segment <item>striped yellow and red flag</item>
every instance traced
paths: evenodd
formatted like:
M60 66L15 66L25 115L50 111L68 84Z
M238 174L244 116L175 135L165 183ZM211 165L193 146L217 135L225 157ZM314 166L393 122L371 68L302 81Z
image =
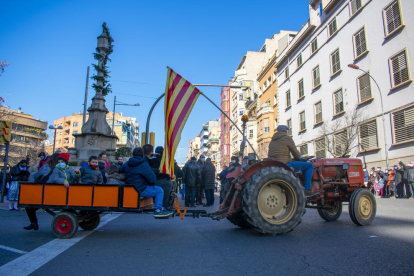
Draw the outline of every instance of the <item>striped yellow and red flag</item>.
M192 110L201 92L194 86L170 68L168 66L167 82L165 92L165 143L164 150L160 167L160 171L173 177L174 173L174 158L176 150L181 139L181 133Z

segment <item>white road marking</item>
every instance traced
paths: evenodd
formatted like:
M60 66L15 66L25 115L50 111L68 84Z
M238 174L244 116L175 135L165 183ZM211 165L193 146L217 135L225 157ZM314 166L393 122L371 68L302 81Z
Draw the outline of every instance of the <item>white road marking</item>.
M122 213L111 215L109 214L102 217L100 225L93 231L79 231L73 238L69 239L55 239L16 259L0 267L0 275L14 276L18 276L29 275L54 258L95 231L107 224L109 222L119 217Z
M21 254L25 254L28 252L24 251L23 251L13 248L1 245L0 244L0 249L3 249L14 253Z

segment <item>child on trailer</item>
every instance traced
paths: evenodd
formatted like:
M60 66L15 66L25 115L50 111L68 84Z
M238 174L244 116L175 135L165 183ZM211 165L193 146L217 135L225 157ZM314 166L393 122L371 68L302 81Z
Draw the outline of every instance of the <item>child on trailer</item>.
M111 165L107 167L106 166L107 179L107 183L105 184L116 185L124 185L125 183L125 174L121 173L119 173L119 166L117 165Z
M103 179L102 174L99 170L98 162L98 157L94 156L90 156L89 159L88 165L80 168L81 178L79 182L79 184L103 184Z
M75 170L72 168L68 166L68 164L70 156L68 153L61 153L58 157L58 164L57 164L47 182L48 183L63 184L67 189L71 183L72 184L77 183L81 175L79 170Z

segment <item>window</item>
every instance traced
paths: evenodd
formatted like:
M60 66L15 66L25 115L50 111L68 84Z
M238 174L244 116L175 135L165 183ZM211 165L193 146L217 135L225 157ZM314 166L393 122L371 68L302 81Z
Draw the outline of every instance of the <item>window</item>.
M277 94L275 94L273 98L274 100L274 105L278 104L277 103Z
M370 78L368 74L365 74L358 78L358 82L359 98L360 102L363 102L371 98L372 97L371 92Z
M266 118L263 120L264 124L264 133L269 133L270 131L269 123L269 119L267 118Z
M365 28L363 28L360 30L355 34L354 35L354 42L355 54L355 58L359 57L367 51L367 47L365 33Z
M250 129L249 132L249 138L253 138L254 134L253 129Z
M78 127L78 122L74 122L73 125L73 127Z
M398 111L392 114L394 131L394 143L397 143L412 140L414 137L414 106L400 111Z
M336 156L344 156L349 153L349 148L346 146L348 145L348 141L347 130L344 130L340 132L335 134L334 133L335 145L335 152Z
M288 121L287 119L288 134L288 135L292 136L292 121L290 118Z
M243 93L240 93L239 96L239 100L243 100Z
M340 64L339 48L331 54L331 67L332 75L336 73L341 69Z
M304 98L304 86L303 79L301 79L298 83L298 96L300 100L303 96Z
M320 76L319 65L312 70L313 86L315 88L320 85Z
M311 50L312 52L311 51L312 54L315 53L318 48L317 39L316 37L313 41L312 39L311 46Z
M244 112L243 110L239 110L239 115L242 116L243 116Z
M407 64L406 53L405 49L403 51L399 53L393 57L390 58L390 66L392 73L391 72L392 85L393 87L403 83L409 80L410 80L409 72Z
M339 91L334 92L334 113L335 115L340 113L344 111L343 96L342 89L338 90Z
M297 67L300 67L302 64L302 54L300 53L297 57Z
M309 154L308 153L308 144L304 144L304 145L299 146L299 150L300 154L305 155Z
M376 120L374 120L367 123L361 124L359 128L360 142L360 148L362 151L378 147L377 131L377 127Z
M303 111L299 113L300 130L301 131L305 130L306 128L306 122L305 115L305 111Z
M315 140L315 157L318 158L326 158L325 143L325 138L320 138L322 139Z
M78 134L78 131L73 131L73 134Z
M362 6L361 1L362 0L351 0L351 13L352 15L356 13L361 7Z
M290 91L289 89L286 93L286 103L288 109L291 105L291 102Z
M396 1L383 10L383 14L384 13L383 17L385 21L384 24L385 24L386 32L387 36L389 34L402 25L402 21L401 14L398 1Z
M270 75L268 79L269 87L271 85L272 81L271 82L271 77Z
M285 70L285 77L286 79L289 78L289 68L288 66Z
M323 118L322 120L322 106L321 101L315 104L315 124L317 124L321 122L322 122Z
M261 120L258 124L258 134L261 135L262 135L262 122Z
M329 32L329 36L331 36L337 31L336 16L329 24L328 28Z

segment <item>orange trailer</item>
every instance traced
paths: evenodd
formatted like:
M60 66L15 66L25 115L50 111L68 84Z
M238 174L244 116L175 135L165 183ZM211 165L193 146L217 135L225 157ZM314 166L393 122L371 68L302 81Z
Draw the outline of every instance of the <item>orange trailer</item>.
M19 202L19 207L41 208L53 216L51 228L54 234L57 238L67 239L75 235L79 226L85 230L93 230L100 224L100 214L106 211L123 212L141 212L153 210L153 198L141 197L132 185L95 185L75 184L71 185L67 188L60 184L42 184L20 183ZM61 210L58 214L50 210L57 209Z

